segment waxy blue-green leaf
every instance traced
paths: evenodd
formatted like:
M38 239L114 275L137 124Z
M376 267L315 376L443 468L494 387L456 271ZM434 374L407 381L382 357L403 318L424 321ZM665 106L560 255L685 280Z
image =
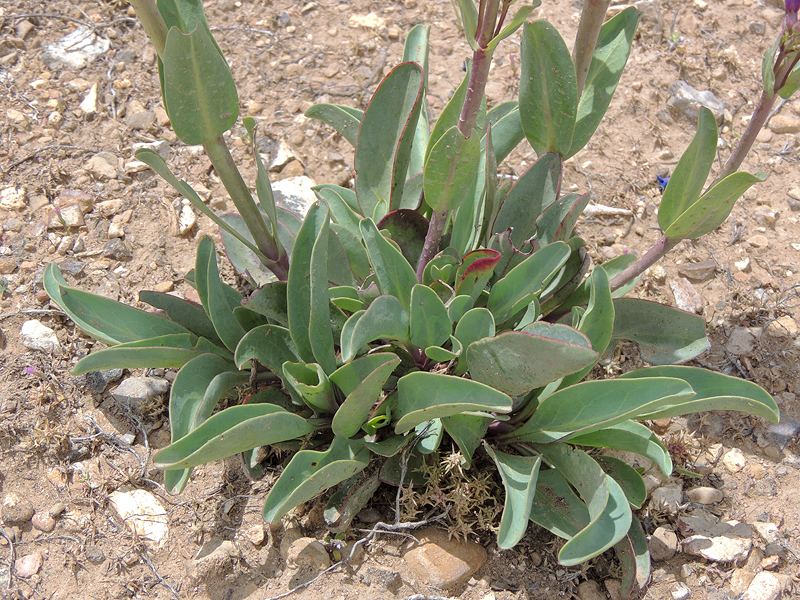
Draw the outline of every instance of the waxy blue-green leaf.
M588 525L590 521L589 513L587 507L576 494L558 470L554 469L540 469L538 476L537 487L530 513L530 520L562 538L570 539Z
M729 215L735 203L752 185L764 181L766 175L762 173L754 175L744 172L738 172L730 175L718 183L676 218L672 222L663 234L669 239L695 239L712 231L721 225Z
M308 364L302 363L286 362L283 366L284 379L311 409L318 413L331 414L335 413L338 407L335 391L323 368L315 363Z
M211 321L203 310L201 306L170 294L143 290L139 292L139 300L164 311L171 320L183 326L197 336L204 338L222 347L222 343L218 337Z
M464 414L447 417L441 419L444 429L457 445L466 464L467 468L471 467L474 452L480 445L487 432L492 419L490 418Z
M475 381L447 375L425 372L415 372L402 377L398 382L398 400L396 416L399 417L395 426L395 433L403 433L426 421L455 415L470 411L487 411L501 413L511 412L512 402L508 395Z
M570 438L570 443L580 446L585 446L618 450L636 453L653 461L667 478L671 475L673 465L668 450L653 432L642 424L628 420L590 433L575 435Z
M335 436L353 437L360 430L380 396L384 384L395 368L400 363L400 359L390 353L382 363L366 376L347 396L341 406L337 409L332 422L332 429Z
M363 356L342 366L330 375L330 380L337 385L345 397L349 396L364 380L374 372L383 366L393 361L397 356L390 352L381 352Z
M256 328L248 332L242 339L236 349L235 360L237 367L241 368L247 361L254 359L268 368L279 377L283 378L283 364L288 361L297 362L300 358L292 341L290 333L287 329L278 325L267 324Z
M421 423L415 427L414 435L417 441L416 442L415 450L424 455L433 453L437 451L442 440L444 431L441 419L436 419Z
M771 47L764 54L762 61L762 79L764 86L764 90L769 98L774 95L775 79L774 66L775 68L775 57L781 44L782 36L777 36Z
M587 144L596 130L607 110L629 56L640 15L634 7L628 7L610 19L601 27L585 83L578 103L575 129L571 147L566 158L575 154Z
M524 135L519 115L518 101L508 101L495 106L487 112L487 121L491 124L492 132L492 143L495 155L496 164L500 164L523 139Z
M252 311L271 319L284 326L288 325L287 302L287 283L278 281L267 284L254 291L246 300L244 300L242 305Z
M562 242L555 242L536 252L515 267L493 286L486 307L494 315L496 323L502 323L531 301L530 295L540 292L543 287L558 271L569 258L571 251L569 246ZM524 301L524 305L519 305L520 301Z
M650 556L647 538L638 519L633 517L627 537L619 541L615 548L622 569L621 588L623 596L630 596L634 589L643 589L650 580L651 570Z
M345 345L344 338L342 344L342 359L346 362L353 358L357 352L367 344L378 339L396 340L405 343L409 343L409 316L395 296L383 295L378 297L358 319L353 326L349 341ZM343 330L342 337L343 339L347 331Z
M520 59L521 67L519 102L520 116L524 133L529 142L539 155L549 152L558 152L563 157L567 156L571 147L576 120L577 102L577 85L574 63L565 42L554 26L545 20L538 20L533 23L526 23L523 28Z
M629 503L632 507L637 509L641 508L647 497L647 491L641 475L631 466L619 459L609 456L599 455L594 457L605 473L614 479L621 487Z
M540 0L534 0L531 4L519 7L513 18L489 43L487 47L490 52L493 52L501 41L509 37L522 26L533 11L536 8L541 4Z
M163 335L190 333L188 329L177 323L163 317L130 307L101 296L94 295L68 286L54 261L46 267L43 278L43 287L50 297L75 323L78 327L96 339L110 345L147 339Z
M164 84L162 90L172 126L177 136L188 145L198 145L216 138L233 126L238 118L238 97L235 84L226 60L221 54L206 23L198 23L194 31L183 33L176 27L170 28L167 33L164 51L162 57Z
M547 441L569 437L571 433L579 435L606 428L629 419L635 419L658 408L682 402L694 396L694 391L685 381L675 378L659 377L645 380L625 379L587 381L560 390L542 400L533 416L520 428L501 437L505 441ZM553 432L552 435L537 436L536 432Z
M415 210L401 209L389 213L377 223L378 230L387 231L392 241L397 243L403 255L411 266L415 269L423 248L429 225L429 221Z
M431 25L417 24L408 33L405 41L402 62L414 62L422 66L423 76L423 91L421 101L422 108L427 106L427 98L429 67L429 45ZM422 173L430 132L427 110L423 109L420 113L411 150L407 179L410 179Z
M273 444L304 436L312 432L313 428L308 421L277 406L270 404L250 404L230 407L212 416L187 435L157 453L154 457L154 464L157 468L168 469L183 469L220 459L260 446Z
M344 251L345 255L341 259L341 263L338 267L334 263L334 257L329 255L328 260L329 277L341 285L349 285L343 281L352 281L360 285L372 273L367 253L362 243L360 231L356 235L349 229L334 223L329 223L332 234L329 239L329 245L331 249L338 247ZM346 274L346 278L342 277L342 273Z
M641 369L627 373L621 377L625 379L633 379L645 382L654 377L672 377L684 380L692 387L696 394L689 401L662 408L641 418L653 419L713 410L734 410L746 412L763 418L773 423L778 423L780 419L780 412L772 396L760 387L752 382L702 369L682 366L664 366Z
M540 387L592 364L597 360L598 354L591 349L589 340L575 330L583 343L579 344L522 332L513 331L472 342L466 349L466 357L471 377L475 380L487 384L512 396L520 396L535 388Z
M448 350L439 346L429 346L424 349L427 357L437 363L446 362L457 359L460 356L462 348L460 342L451 335L450 339L453 344L453 350Z
M559 199L544 210L536 222L537 230L536 241L543 246L556 241L568 241L572 235L576 223L589 201L591 195L587 194L580 196L576 194L567 194Z
M492 338L495 334L495 323L494 318L491 312L484 308L478 307L469 310L459 319L455 329L454 335L459 341L464 349L468 348L473 342L486 338ZM468 361L463 351L456 370L456 375L463 375L468 369Z
M432 289L421 284L413 286L411 297L410 328L411 343L418 347L425 348L429 346L439 346L449 339L452 330L452 326L447 309L442 301Z
M332 533L342 533L346 531L357 514L369 503L380 484L380 479L377 472L367 476L362 472L345 481L329 500L324 511L325 524Z
M511 455L498 451L493 450L489 445L484 443L484 447L496 464L500 473L505 491L505 502L497 537L498 546L502 549L509 549L516 545L522 538L527 530L528 522L535 496L538 477L542 457L521 456Z
M275 280L275 276L268 267L269 262L261 259L261 251L254 251L255 247L252 236L244 219L236 213L229 213L216 216L213 220L220 226L219 230L226 256L236 271L257 287ZM280 239L286 239L284 228L279 222L278 227ZM260 210L258 214L268 218ZM286 254L290 256L290 251Z
M257 169L256 188L257 195L260 207L268 216L270 223L270 231L275 239L278 225L278 223L275 200L268 174L263 162L262 156L257 145L257 122L251 117L247 117L243 119L243 124L247 130L250 140L250 146L253 154ZM279 253L283 250L279 246Z
M336 306L344 310L352 313L366 308L366 306L361 300L356 289L350 286L337 286L329 289L329 294L331 302Z
M540 295L541 300L540 309L542 314L547 315L557 309L559 313L568 311L568 307L563 305L572 303L572 298L580 289L586 278L585 276L591 264L591 260L585 248L585 244L581 238L573 237L567 242L571 249L570 257L558 273L549 283Z
M362 234L369 258L374 269L381 292L396 297L406 310L410 310L411 291L414 285L418 283L415 271L399 250L383 237L374 222L370 219L363 219L360 225Z
M456 323L461 320L465 313L471 309L474 304L474 300L471 296L463 295L455 295L447 306L449 315L451 322Z
M536 233L536 221L544 209L556 201L560 189L562 162L560 155L556 153L549 153L539 157L514 185L504 200L491 229L493 233L500 233L512 228L511 241L514 246L521 249L522 243Z
M204 307L213 324L218 336L231 352L235 351L237 345L246 332L239 323L233 313L233 304L240 304L242 297L231 296L220 278L213 242L208 238L204 238L200 245L206 244L210 248L205 265L201 261L204 255L198 252L198 260L195 273L198 283L202 280L201 275L205 269L206 300Z
M637 342L643 359L649 363L658 365L678 363L692 359L708 349L710 345L705 335L705 322L702 317L674 308L653 302L637 299L619 298L614 300L615 321L612 339L607 349L607 353L613 350L619 340L628 340Z
M423 72L418 64L406 61L395 67L383 80L375 92L362 118L355 152L356 190L362 216L374 218L376 207L385 202L385 209L380 216L391 210L399 208L410 160L412 144L419 116L423 91Z
M307 109L304 113L306 117L316 119L325 123L330 126L346 139L354 148L356 145L361 121L363 117L363 110L342 105L320 103L314 105Z
M460 22L463 27L467 41L473 51L478 50L478 46L476 40L477 25L479 16L473 0L456 0L460 11Z
M789 74L784 85L777 92L779 96L784 99L790 98L800 87L800 63L798 63Z
M268 523L276 522L293 508L315 497L326 490L362 471L370 461L370 451L365 448L363 440L354 440L336 436L327 451L322 452L307 450L298 451L286 466L277 482L273 485L266 499L262 517Z
M705 107L701 107L699 113L699 119L697 132L679 161L670 179L670 183L665 189L659 208L658 219L660 228L665 231L690 207L698 200L713 163L716 157L717 147L717 124L713 113Z
M481 150L480 137L475 134L466 139L457 127L450 127L437 141L429 153L425 164L424 175L424 184L425 202L434 210L444 211L454 210L460 206L473 184L478 172Z

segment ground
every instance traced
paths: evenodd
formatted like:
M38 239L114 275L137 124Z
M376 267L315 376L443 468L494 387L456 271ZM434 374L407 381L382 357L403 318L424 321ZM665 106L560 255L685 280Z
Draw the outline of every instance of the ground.
M0 557L0 595L31 598L272 598L304 579L285 550L300 526L308 536L323 539L325 531L315 506L273 531L263 532L259 508L270 481L249 483L234 460L198 468L185 494L175 498L162 490L163 477L148 461L153 450L168 444L168 421L163 398L127 412L85 378L71 378L69 368L94 345L47 301L40 283L45 265L58 260L70 284L135 305L140 288L192 294L183 277L193 265L195 244L205 235L220 238L205 216L185 226L178 194L132 159L136 144L168 141L160 149L173 169L201 192L215 210L232 209L217 177L202 154L177 142L160 107L154 54L124 0L63 4L0 0L0 134L0 186L2 190L0 271L7 287L0 300L0 475L3 497L30 503L38 516L14 523L14 502L4 507ZM681 243L631 294L676 305L689 301L707 320L712 347L696 364L755 381L776 397L787 425L783 438L759 419L725 413L652 425L679 457L698 442L720 454L741 449L744 468L712 463L701 481L684 476L682 486L721 489L725 499L707 509L724 520L775 524L790 542L800 534L800 512L793 494L800 488L795 426L799 427L797 318L800 247L800 172L797 160L800 99L784 103L742 167L769 174L767 181L748 192L722 227L698 241ZM661 197L655 176L669 174L694 133L695 122L667 107L670 85L681 79L700 90L709 90L725 104L718 158L724 163L759 98L761 57L780 29L783 5L745 0L642 0L643 21L617 93L594 141L566 164L564 189L590 191L594 204L630 210L627 214L584 217L577 229L599 263L624 252L644 252L658 237L655 210ZM210 0L205 5L213 29L237 79L242 113L256 117L273 146L285 141L296 159L271 174L274 180L305 174L317 182L351 183L352 152L347 142L327 127L302 116L313 102L332 102L362 107L382 75L401 60L404 35L417 23L432 24L430 110L436 116L461 78L468 52L448 1L318 3ZM454 596L467 600L573 597L583 581L607 582L618 575L611 556L600 557L584 568L565 569L556 563L557 541L534 526L516 549L501 552L490 534L473 538L489 552L486 564L459 588L438 591L414 579L401 556L401 540L385 536L349 567L327 575L293 596L304 600ZM761 568L772 570L788 598L799 575L794 550L761 564L766 543L757 536L747 564L714 563L683 553L654 564L654 578L639 598L733 598ZM128 529L110 504L115 492L146 489L165 506L169 535L159 548ZM92 28L109 49L88 65L68 67L51 64L45 49L80 25ZM494 60L487 96L490 106L516 96L519 72L519 35L504 42ZM550 19L569 41L578 23L579 3L547 0L534 16ZM21 326L34 319L56 331L61 351L38 352L22 346ZM674 529L680 516L651 503L641 514L650 533L658 524ZM532 150L516 150L500 168L503 178L518 177L536 158ZM608 370L619 373L641 363L634 346L620 348ZM236 129L230 141L247 180L253 181L255 168ZM391 497L383 495L373 507L384 522L394 519ZM84 102L96 83L96 113ZM77 202L80 214L55 211ZM678 507L680 514L699 506L689 502ZM579 597L585 599L594 597L584 584ZM10 573L11 560L28 557Z

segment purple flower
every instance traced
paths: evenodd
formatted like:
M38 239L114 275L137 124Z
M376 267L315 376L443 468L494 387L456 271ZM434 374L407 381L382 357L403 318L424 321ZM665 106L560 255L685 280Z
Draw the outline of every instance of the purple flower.
M798 12L800 9L800 0L785 0L786 20L787 25L791 26L798 21Z

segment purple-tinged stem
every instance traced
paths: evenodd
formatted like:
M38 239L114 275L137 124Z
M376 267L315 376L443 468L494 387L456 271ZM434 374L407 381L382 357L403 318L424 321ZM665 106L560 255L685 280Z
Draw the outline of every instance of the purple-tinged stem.
M433 211L424 243L416 271L417 279L421 284L423 280L423 275L425 268L430 261L437 253L447 219L447 211Z
M658 261L677 244L681 240L670 240L664 236L655 244L638 260L613 278L610 282L611 291L615 291L628 283Z
M583 7L573 50L573 60L576 70L578 98L580 96L584 87L601 28L609 5L611 0L584 0Z

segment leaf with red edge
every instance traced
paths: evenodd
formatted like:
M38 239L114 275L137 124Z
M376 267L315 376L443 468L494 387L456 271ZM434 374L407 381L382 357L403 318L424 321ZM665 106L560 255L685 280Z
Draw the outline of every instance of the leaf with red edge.
M469 295L475 300L491 277L495 267L502 257L501 253L495 250L487 249L480 249L467 254L464 259L456 274L456 295Z

